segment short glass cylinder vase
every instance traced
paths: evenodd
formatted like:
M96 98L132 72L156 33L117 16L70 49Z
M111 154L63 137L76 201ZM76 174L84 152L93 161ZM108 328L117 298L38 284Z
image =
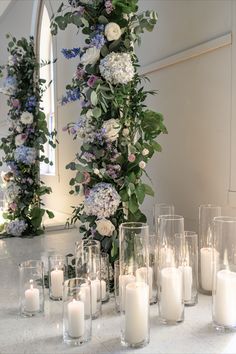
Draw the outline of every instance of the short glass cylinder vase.
M91 282L84 278L73 278L67 280L64 282L63 297L63 339L66 344L77 346L89 341L92 335L92 329L91 306Z
M50 255L49 258L49 273L48 271L49 279L49 295L52 300L62 300L63 294L63 285L64 281L66 278L66 260L64 256L60 255Z
M204 294L209 295L213 294L212 293L213 269L213 258L217 257L216 251L213 246L213 221L214 217L217 217L221 215L221 207L210 204L206 205L201 205L199 208L199 269L199 291Z
M106 253L101 253L101 294L98 293L98 297L102 296L101 297L102 304L103 303L109 301L109 279L110 281L109 272L109 255ZM99 288L98 289L99 291Z
M101 286L101 261L100 242L92 239L87 239L77 244L76 251L76 276L85 278L91 281L91 303L92 319L95 319L99 317L101 313L101 303L102 305L101 296L102 291Z
M20 290L20 314L25 317L30 317L38 315L44 312L44 272L43 263L38 260L30 260L20 263L19 268Z
M176 250L181 253L178 255L180 264L179 268L182 270L183 280L183 290L184 304L187 306L194 306L198 301L198 236L195 232L191 231L185 231L183 235L179 234L175 234Z
M213 223L213 246L215 250L215 255L213 258L213 287L212 291L213 301L213 323L216 328L220 330L224 330L235 331L236 329L236 254L236 217L225 217L221 216L219 217L215 217Z
M151 279L151 274L152 270L149 266L149 257L148 253L149 239L149 228L147 224L135 222L128 222L120 225L119 234L120 269L119 282L119 295L120 303L121 325L121 344L133 348L142 347L148 344L150 339L149 302L149 279Z
M176 245L175 238L176 234L184 235L184 217L177 215L167 215L165 216L161 216L160 221L160 246L158 254L158 298L159 314L161 323L169 325L178 324L184 320L184 309L183 286L183 279L181 267L181 249L177 249L181 245Z

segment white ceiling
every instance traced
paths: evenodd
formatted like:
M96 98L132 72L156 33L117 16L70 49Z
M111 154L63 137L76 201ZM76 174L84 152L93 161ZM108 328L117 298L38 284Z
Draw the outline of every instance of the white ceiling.
M2 16L2 15L5 11L8 6L11 2L11 0L0 0L0 16Z

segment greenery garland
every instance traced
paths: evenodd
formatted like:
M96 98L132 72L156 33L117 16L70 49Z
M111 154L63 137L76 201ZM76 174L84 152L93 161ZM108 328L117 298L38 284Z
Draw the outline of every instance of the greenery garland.
M110 253L112 262L118 257L118 226L125 221L146 221L146 217L140 210L140 206L143 202L146 194L154 196L152 188L141 180L142 175L147 174L145 169L146 164L156 151L160 153L161 147L155 140L158 135L167 131L163 123L162 115L146 108L145 100L149 94L154 94L154 91L146 91L142 85L143 78L138 73L138 60L134 52L134 43L141 43L140 35L146 30L152 31L157 21L157 14L153 11L146 11L138 15L138 0L68 0L68 4L61 4L56 15L52 16L51 31L56 36L58 29L65 30L69 24L75 25L86 37L85 41L86 46L82 48L65 49L61 51L67 59L80 57L79 63L71 84L66 86L66 95L62 99L62 104L80 99L82 106L80 117L77 122L68 124L65 128L75 138L82 138L81 148L74 161L68 164L67 168L75 171L75 177L71 179L70 185L74 188L69 192L80 196L80 204L74 208L71 224L79 220L81 224L80 229L85 238L90 237L100 240L103 250Z
M54 216L52 212L43 208L42 199L43 195L51 193L51 188L47 187L40 179L39 164L41 162L52 164L44 154L44 144L48 142L51 146L55 148L55 131L50 134L47 127L46 118L40 107L43 92L46 88L45 81L38 76L40 66L37 60L34 50L34 42L31 36L28 42L24 37L18 40L14 37L6 36L9 40L8 47L9 56L8 63L0 68L0 76L3 77L3 70L5 69L7 73L1 92L8 96L7 102L10 109L8 113L9 129L9 135L1 139L0 149L5 153L0 164L1 166L4 162L8 167L8 171L2 174L5 201L7 205L4 215L6 221L2 228L5 234L13 236L32 235L37 235L43 233L42 223L42 219L46 211L50 219ZM50 63L43 62L43 65Z

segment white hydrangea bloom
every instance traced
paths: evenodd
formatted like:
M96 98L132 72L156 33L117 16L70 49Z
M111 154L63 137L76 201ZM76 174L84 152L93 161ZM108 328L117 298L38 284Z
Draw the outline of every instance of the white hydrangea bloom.
M131 55L127 53L117 53L111 52L113 53L108 54L105 58L101 60L99 67L101 75L103 76L105 80L112 83L113 84L126 84L131 81L132 81L133 78L135 73L131 58Z

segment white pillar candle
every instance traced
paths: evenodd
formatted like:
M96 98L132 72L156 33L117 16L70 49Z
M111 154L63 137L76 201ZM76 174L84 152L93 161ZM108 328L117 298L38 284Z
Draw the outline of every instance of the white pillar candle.
M82 302L83 300L84 306L85 316L91 316L91 311L90 294L90 287L85 284L84 283L81 287L80 296Z
M213 261L215 256L215 261L218 262L218 259L219 255L217 251L211 247L206 247L208 248L202 248L200 249L201 279L201 285L203 290L208 291L212 291L212 287L213 267Z
M161 317L169 321L176 321L180 320L182 314L183 308L183 300L182 287L183 281L182 276L182 272L180 269L173 267L168 267L161 270L161 288L160 303L160 307Z
M40 304L39 289L33 287L33 284L31 284L29 290L28 288L25 292L25 310L31 312L35 312L40 310Z
M143 282L133 282L126 285L125 318L125 340L130 344L135 344L140 343L145 340L148 336L149 328L148 319L149 321L149 289L147 284Z
M147 275L147 267L141 267L136 270L136 281L142 281L147 282L148 280L149 290L149 299L153 298L152 297L153 287L153 269L150 267L148 267L148 278Z
M78 301L74 299L68 304L68 332L70 336L75 338L80 337L84 335L84 304L82 301Z
M120 275L119 278L119 293L120 303L122 307L121 310L125 311L125 306L126 288L127 284L131 283L135 281L135 277L132 275Z
M50 275L51 279L51 295L56 298L62 297L63 293L63 287L64 275L64 271L59 269L54 269L56 270L51 271Z
M191 301L192 297L192 286L193 280L192 267L190 266L183 266L179 267L182 272L183 278L183 283L184 285L183 289L184 289L183 293L184 301Z
M236 273L228 270L222 270L217 272L216 279L216 291L214 305L215 320L219 325L228 326L236 326Z
M107 292L106 289L106 282L103 280L101 280L101 286L102 300L106 299Z
M91 307L92 315L96 314L97 310L97 305L98 293L97 288L98 290L98 285L96 284L98 284L97 280L92 280L91 283L91 303L92 309Z

